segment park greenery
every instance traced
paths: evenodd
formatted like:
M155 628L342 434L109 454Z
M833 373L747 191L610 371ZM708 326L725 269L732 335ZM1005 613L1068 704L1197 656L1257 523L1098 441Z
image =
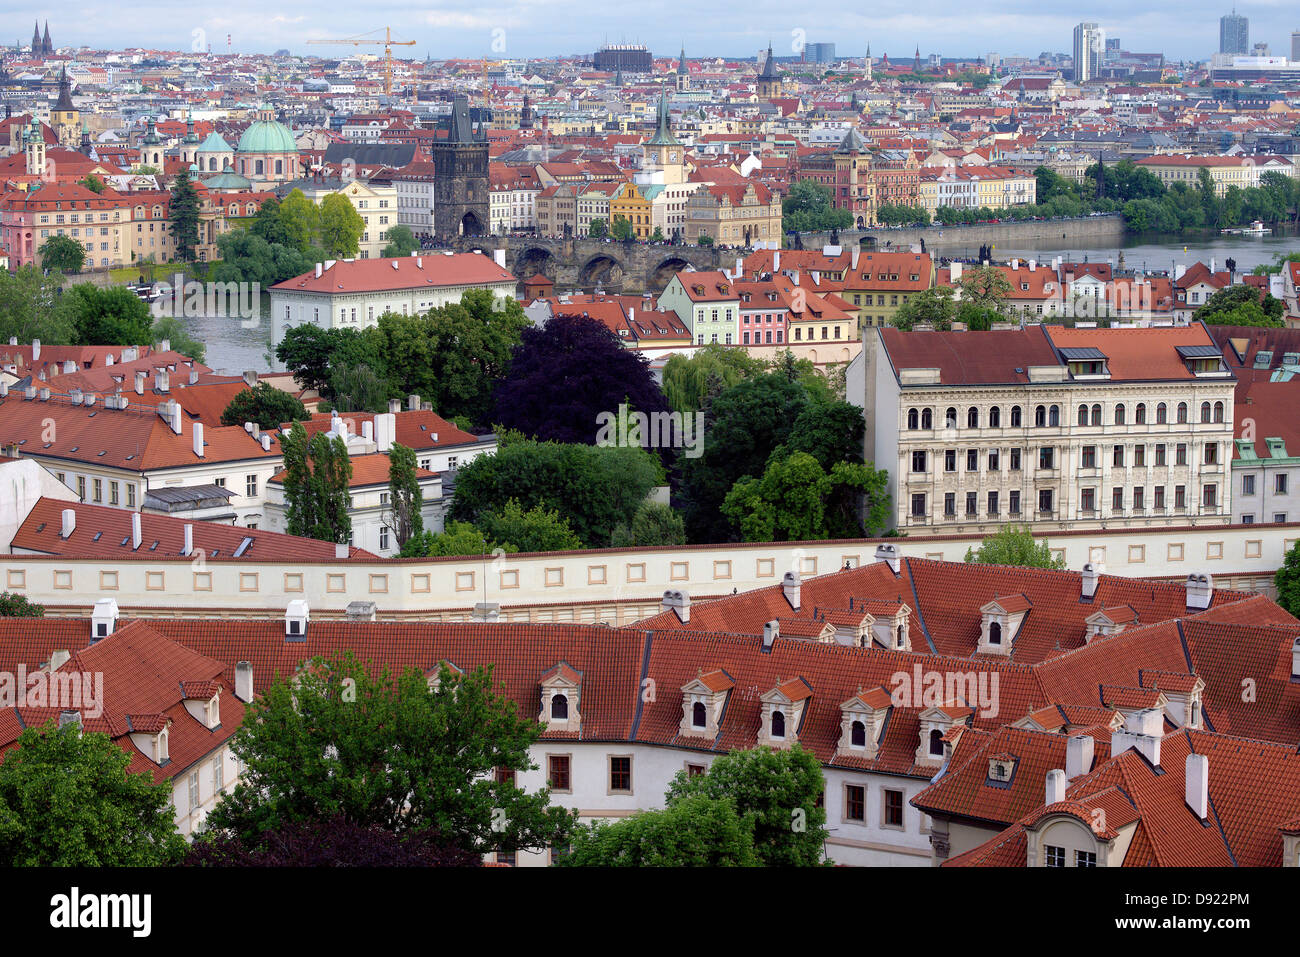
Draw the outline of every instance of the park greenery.
M852 227L854 220L850 211L833 207L833 189L810 179L803 179L795 182L782 200L783 232L827 231Z
M1063 558L1054 557L1046 539L1036 541L1028 526L1008 525L994 534L984 538L978 550L968 549L965 562L1063 570L1066 566Z
M332 259L352 258L358 256L360 240L365 230L365 222L345 195L330 193L318 205L309 200L301 190L295 189L282 201L272 198L264 202L246 229L233 230L218 237L217 243L221 261L211 271L211 280L219 282L257 282L266 287L311 270L316 263ZM390 247L403 248L404 237L400 232L395 242L390 233Z

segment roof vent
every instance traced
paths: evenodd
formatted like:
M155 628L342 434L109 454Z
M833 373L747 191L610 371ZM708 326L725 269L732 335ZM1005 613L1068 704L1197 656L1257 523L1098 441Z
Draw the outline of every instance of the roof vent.
M305 600L299 599L289 602L286 610L285 621L285 635L290 640L305 640L307 626L309 618L309 606Z
M1207 573L1190 573L1187 578L1185 585L1186 589L1186 605L1188 609L1204 610L1209 608L1212 600L1213 592L1212 576Z
M1084 600L1091 601L1095 596L1098 587L1099 573L1097 566L1091 562L1083 564L1081 579L1081 595Z
M779 620L774 619L765 623L763 633L762 646L763 652L770 652L773 646L775 640L780 636Z
M661 603L661 611L673 610L682 623L690 622L690 602L689 595L686 591L675 589L665 590Z
M782 587L785 598L795 612L800 610L801 594L801 580L799 574L794 571L788 571L783 576Z
M113 634L119 612L115 598L104 598L96 601L92 613L92 627L91 644Z
M877 547L875 554L875 558L879 561L885 561L889 566L894 574L899 575L901 568L901 559L896 545L892 544L882 544Z

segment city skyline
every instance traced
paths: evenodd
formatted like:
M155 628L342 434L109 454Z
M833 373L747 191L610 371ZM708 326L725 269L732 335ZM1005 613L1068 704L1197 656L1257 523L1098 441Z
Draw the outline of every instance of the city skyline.
M835 10L828 4L804 4L797 14L770 0L759 0L742 23L726 7L665 4L654 26L575 0L508 0L466 12L443 1L422 9L402 0L372 6L364 19L346 11L319 8L298 0L282 0L271 7L234 0L219 15L196 19L177 8L152 2L127 26L110 4L97 3L84 8L76 20L51 20L54 43L59 48L190 50L210 47L214 55L230 48L234 53L265 54L279 50L324 57L334 55L329 46L308 45L307 40L349 37L370 32L378 22L415 45L394 52L414 58L541 58L589 54L604 42L643 43L659 57L675 56L684 42L689 56L747 58L771 43L778 57L795 56L798 43L835 42L838 56L860 59L869 43L874 55L910 56L919 44L922 55L1035 57L1042 52L1070 54L1073 29L1081 19L1097 22L1106 35L1122 38L1124 50L1163 53L1172 60L1206 60L1219 49L1219 19L1233 11L1230 3L1175 3L1163 0L1136 17L1129 6L1105 1L1082 11L1043 13L1027 2L969 5L963 18L951 18L936 4L933 9L895 0L886 0L868 15ZM1238 3L1236 13L1250 20L1251 37L1283 52L1300 23L1280 3ZM11 9L9 42L28 43L27 14ZM347 55L348 47L340 44L337 55Z

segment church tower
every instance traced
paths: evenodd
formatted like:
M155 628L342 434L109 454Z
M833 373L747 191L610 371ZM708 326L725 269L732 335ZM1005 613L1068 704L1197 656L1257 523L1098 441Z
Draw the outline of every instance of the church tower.
M919 52L919 44L915 50L913 66L913 72L917 74L921 74L921 62Z
M34 25L34 31L32 43L32 53L33 57L37 57L41 55L43 50L39 22L38 20Z
M71 98L70 84L65 65L61 73L58 98L50 114L50 124L55 132L60 145L75 150L79 144L81 129L80 115Z
M488 157L489 150L485 129L481 122L477 127L472 123L467 96L456 95L447 127L447 137L432 142L430 149L435 166L434 181L434 233L440 239L486 235L490 224Z
M661 94L658 106L656 133L646 142L644 150L645 163L663 172L663 184L668 185L682 184L685 180L684 149L671 130L668 105L666 94Z
M44 37L42 43L42 54L48 56L54 54L54 48L50 38L49 28L47 19L45 27Z
M687 67L683 45L676 72L676 88L680 93L689 90L690 84L690 76L688 67Z
M871 83L873 79L873 63L869 45L868 44L864 64L864 80Z
M46 146L43 133L37 120L33 115L28 129L24 137L24 145L26 172L28 175L41 176L45 173L46 165Z
M519 129L524 130L529 130L533 128L533 117L529 95L525 93L520 113L519 124Z
M768 100L781 95L783 84L781 77L776 68L776 63L770 42L762 69L756 80L756 95L761 100Z

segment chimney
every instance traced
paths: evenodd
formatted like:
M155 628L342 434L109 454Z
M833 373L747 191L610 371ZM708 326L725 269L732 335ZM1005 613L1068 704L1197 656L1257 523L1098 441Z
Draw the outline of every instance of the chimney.
M158 346L158 352L169 352L171 349L170 339L162 339Z
M791 275L792 282L794 286L799 286L800 282L800 274L798 269L795 269Z
M77 406L81 405L83 400L83 394L81 390L74 387L69 393L69 397L72 405Z
M197 384L199 374L196 366L192 365L191 364L188 376L188 384L192 386Z
M169 373L167 369L159 369L156 373L155 378L156 390L161 393L169 393Z
M49 400L52 391L47 387L42 387L39 391L39 395L40 401L45 402Z
M75 529L76 523L76 514L74 509L70 508L62 509L62 520L61 537L65 540L69 538Z
M1078 734L1069 737L1067 743L1066 763L1065 772L1067 780L1072 781L1091 770L1094 752L1094 740L1090 735Z
M474 609L471 615L471 621L485 623L499 621L499 604L495 602L480 602L475 604Z
M782 582L783 594L794 611L800 611L801 591L801 580L799 574L793 571L788 571L783 576Z
M64 361L62 368L63 373L68 374L77 371L77 367L74 361L69 359Z
M271 433L264 433L260 435L259 441L263 450L269 452L271 447Z
M196 421L193 425L192 439L193 441L193 451L196 457L204 458L204 429L202 423Z
M350 549L346 543L335 543L335 559L346 559L349 557Z
M1045 805L1051 805L1064 801L1066 792L1066 775L1063 769L1054 769L1047 772L1045 786Z
M60 711L58 725L60 729L69 726L74 726L80 731L82 724L82 713L78 710L69 709Z
M178 435L182 434L181 407L175 400L168 400L158 404L157 409L158 415L164 419L173 433Z
M134 374L134 388L136 393L142 395L144 390L144 384L146 377L146 373L142 370L137 370Z
M780 249L774 250L772 271L774 275L779 273L780 269Z
M317 279L321 278L323 270L322 263L317 262L315 266L315 278Z
M253 670L252 663L248 661L240 661L236 663L234 695L240 700L246 703L251 701L253 697Z
M1164 710L1159 707L1130 713L1126 718L1124 728L1112 733L1111 748L1111 756L1116 756L1131 748L1143 754L1152 765L1158 767L1160 763L1160 751L1163 734Z
M690 618L690 603L689 594L681 590L671 589L664 592L661 604L661 611L673 610L682 623L688 623Z
M963 272L963 264L960 262L953 262L950 266L950 281L955 286L961 279Z
M1206 755L1193 753L1186 757L1185 768L1186 802L1198 819L1205 823L1208 817L1208 759Z
M368 442L374 442L374 424L373 420L367 420L362 423L362 437Z
M1186 605L1189 610L1204 610L1210 607L1213 594L1212 576L1207 573L1190 573L1186 581Z
M395 441L396 433L396 412L391 411L387 413L377 414L374 418L374 440L376 444L376 450L381 453L386 453L390 451ZM436 444L437 436L435 432L433 440Z
M285 621L285 636L291 640L304 640L309 617L309 606L305 600L298 599L289 602L286 610Z
M52 651L49 663L49 671L52 672L56 671L71 658L70 651L65 649L59 649Z
M40 359L41 343L39 339L33 339L32 346L32 354L33 364Z
M346 620L351 621L375 621L377 616L377 604L372 601L357 600L349 603L346 608Z
M897 546L893 544L882 544L877 547L875 554L876 561L885 561L890 567L892 572L896 575L900 574L901 568L901 558L899 554Z
M141 517L139 512L132 512L132 549L137 551L140 547L142 542Z
M780 633L778 620L774 619L764 624L762 648L764 652L770 652L775 641L779 636Z
M407 411L420 411L420 396L412 394L407 396Z
M245 370L243 373L243 381L250 387L255 387L258 382L258 374L256 370Z
M109 636L113 634L118 616L118 607L116 601L112 598L104 598L96 601L92 612L92 628L91 643Z
M401 402L397 399L390 399L388 403L388 412L391 414L395 414L401 411Z
M506 251L503 249L496 249L493 253L493 259L496 264L502 268L506 268Z
M193 552L193 525L188 523L183 526L184 541L182 553L183 556L190 556Z
M1099 578L1099 573L1097 568L1092 561L1084 564L1081 575L1081 595L1084 600L1091 601L1095 596L1097 590Z
M1292 653L1291 676L1294 679L1300 678L1300 637L1293 642Z
M851 270L855 270L858 268L858 264L860 253L860 246L853 246L851 253L851 263L850 261Z

